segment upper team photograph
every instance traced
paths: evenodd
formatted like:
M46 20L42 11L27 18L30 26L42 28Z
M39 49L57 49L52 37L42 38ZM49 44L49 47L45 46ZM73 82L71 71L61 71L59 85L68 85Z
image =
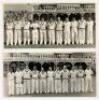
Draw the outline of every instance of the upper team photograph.
M88 3L60 3L56 4L4 4L4 47L7 48L66 48L73 47L71 48L80 47L95 47L95 36L96 28L95 30L96 25L95 20L95 4L91 3L92 4Z

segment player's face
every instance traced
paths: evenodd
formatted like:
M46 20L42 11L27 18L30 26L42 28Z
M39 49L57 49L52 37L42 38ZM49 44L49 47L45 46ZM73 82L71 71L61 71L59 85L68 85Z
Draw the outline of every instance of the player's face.
M26 66L26 69L28 69L28 66Z
M27 23L27 19L25 19L26 24Z
M42 18L41 21L44 21L44 18Z
M53 19L51 17L50 21L53 22Z
M36 66L35 67L34 65L33 70L36 71Z
M91 17L89 17L88 20L91 21Z
M34 22L37 22L37 19L35 18Z
M10 24L12 21L10 18L9 20Z
M81 20L84 20L83 16L82 18L81 16Z
M42 71L44 71L44 68L41 68Z
M73 69L71 70L75 70L75 66L71 68Z
M49 70L52 71L52 67L49 67Z
M66 66L63 66L64 71L66 68Z
M13 72L12 68L10 68L9 71L12 72Z
M79 66L79 69L82 69L82 66Z
M58 19L59 22L61 20L59 16Z
M8 18L7 22L10 22L10 18Z
M24 70L25 69L23 65L21 66L21 70Z
M14 69L17 65L13 63L12 66Z
M78 69L77 68L77 66L74 66L74 70Z
M69 19L68 17L66 18L65 19L66 22L70 20Z
M57 70L59 70L59 67L57 67Z
M20 70L18 67L17 69L18 73Z
M89 65L87 68L88 69L90 69Z
M21 18L20 15L19 17L18 15L18 22Z
M73 21L75 21L75 18L73 18Z

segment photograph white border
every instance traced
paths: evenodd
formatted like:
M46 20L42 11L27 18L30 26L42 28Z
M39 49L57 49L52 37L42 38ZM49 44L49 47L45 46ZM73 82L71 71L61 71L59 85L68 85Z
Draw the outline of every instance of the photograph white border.
M3 90L3 62L2 58L3 60L2 56L3 58L3 53L21 53L26 52L31 53L35 52L34 53L50 52L54 53L52 52L71 52L69 53L74 52L96 52L96 65L97 65L96 67L97 71L96 69L97 76L96 81L97 79L96 83L97 89L97 96L95 97L88 97L90 98L86 97L57 97L59 98L55 97L53 97L50 99L57 99L55 100L61 99L61 100L65 99L72 100L70 99L78 100L80 99L85 100L89 100L87 99L94 100L92 99L97 100L98 100L99 92L98 93L99 89L99 64L98 59L99 61L99 37L98 39L99 35L98 33L99 31L99 22L98 24L99 18L99 1L97 0L0 0L0 82L1 80L0 85L0 99L3 100L1 99L8 100L17 100L15 99L24 100L22 99L26 100L29 99L27 100L38 99L36 100L41 99L49 99L51 98L49 97L37 97L39 98L35 97L36 98L32 97L15 97L17 98L13 97L10 98L4 97ZM37 48L26 49L28 48L20 49L6 49L4 48L3 31L3 4L5 4L6 3L38 3L36 4L41 3L95 3L96 5L96 48L72 48L74 49L68 48L61 48L63 49L59 48L60 49L55 48L54 50L54 48L48 49L50 48L43 49L45 48L40 49L40 48L35 49Z

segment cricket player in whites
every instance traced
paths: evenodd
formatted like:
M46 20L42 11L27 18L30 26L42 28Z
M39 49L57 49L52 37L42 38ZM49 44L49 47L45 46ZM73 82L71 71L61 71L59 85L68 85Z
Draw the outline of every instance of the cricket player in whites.
M59 67L57 67L55 73L54 71L55 84L55 93L61 93L61 74L62 76L60 69L59 71Z
M17 19L14 24L15 24L14 39L14 44L17 45L21 45L22 41L22 29L21 31L22 27L22 24L20 18L20 16L17 16Z
M47 36L46 29L47 25L45 20L43 19L45 18L41 18L41 20L39 24L40 26L40 44L43 44L43 42L46 46L47 40Z
M69 85L68 81L69 79L70 73L68 69L67 70L67 66L63 66L62 75L62 93L68 93L69 91L69 87L68 89Z
M25 18L24 30L24 45L26 45L26 41L29 46L30 42L30 22L26 19Z
M85 87L84 83L85 83L84 79L85 73L83 69L82 70L82 66L79 66L78 73L77 72L78 80L77 78L78 82L77 87L78 87L77 92L84 92L85 91L84 87Z
M79 36L78 38L79 42L79 44L85 44L85 33L86 25L86 21L85 21L83 16L82 16L78 23Z
M54 72L52 71L52 67L49 67L49 71L47 73L47 93L53 93L54 91Z
M11 96L15 95L15 80L14 82L15 77L15 73L13 72L12 68L10 68L8 74L7 73L7 78L8 82L7 80L8 84L8 95Z
M55 27L56 25L53 19L54 18L50 18L50 21L49 21L47 26L48 30L49 43L50 45L53 44L54 46L55 42Z
M31 84L32 88L31 93L34 94L34 93L38 94L39 92L39 72L37 70L36 66L33 67L32 76L32 83Z
M92 19L90 18L92 17L89 17L87 23L87 44L93 44L93 29L94 23Z
M43 67L41 68L40 77L40 93L46 93L47 89L45 88L47 87L46 84L47 73L45 72Z
M63 41L63 22L62 22L60 17L57 18L56 27L56 41L58 46L60 44L61 45Z
M85 71L85 92L93 92L93 84L92 77L93 73L92 69L88 66L86 70Z
M19 68L18 66L17 69L15 73L15 81L16 89L15 87L16 91L16 95L23 95L23 73Z
M6 45L13 45L13 32L14 24L12 20L13 19L8 19L8 21L6 23L6 38L7 40Z
M30 88L30 81L31 75L31 71L26 64L26 67L23 71L23 76L24 88L24 94L30 94L31 91L30 90L31 86Z
M73 66L71 71L70 72L70 77L71 89L71 93L76 93L77 91L77 84L78 86L77 79L77 73L76 66Z
M30 26L32 31L31 30L32 34L32 43L33 45L37 45L39 40L39 30L38 32L39 25L38 21L36 20L37 19L33 20Z
M78 23L75 18L74 16L71 23L71 34L72 44L76 44L74 43L78 44Z
M71 42L71 33L70 35L71 22L70 22L68 17L66 17L64 23L63 22L64 35L64 42L65 46L67 43L69 45Z

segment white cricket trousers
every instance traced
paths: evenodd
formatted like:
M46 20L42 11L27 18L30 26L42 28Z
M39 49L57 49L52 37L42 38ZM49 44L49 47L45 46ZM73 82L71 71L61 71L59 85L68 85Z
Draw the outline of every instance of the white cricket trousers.
M49 40L49 44L55 44L55 30L49 30L48 32Z
M53 93L54 91L54 82L53 78L48 78L47 83L47 92L49 93Z
M15 29L14 36L14 44L17 45L17 44L21 45L22 41L22 34L21 29Z
M7 30L6 32L7 36L6 34L7 42L6 40L7 43L5 44L10 45L8 44L13 45L13 30L11 29Z
M85 29L79 29L79 37L78 37L80 45L81 44L85 44Z
M15 80L8 80L8 95L11 96L15 95L15 90L14 87L15 89L14 81Z
M70 82L71 80L71 93L73 93L77 92L77 84L78 86L77 79L75 78L71 78Z
M60 44L62 44L63 40L62 42L62 35L63 37L62 31L58 30L56 32L56 37L57 45Z
M78 87L77 92L84 92L85 91L84 86L85 86L84 83L84 78L81 77L81 78L76 79L78 80L77 89Z
M34 93L39 93L39 80L37 79L32 79L32 84L31 85L32 89L31 91L32 95Z
M38 44L39 36L38 30L37 29L33 29L35 30L32 30L32 43L33 45Z
M62 84L62 93L68 93L69 92L68 85L69 87L68 83L68 79L63 79Z
M71 33L72 44L76 43L77 44L78 44L78 40L79 42L78 37L78 33L77 28L72 28Z
M23 84L19 83L17 83L16 86L16 95L22 95L23 93Z
M93 28L91 29L87 29L87 44L93 44Z
M24 31L24 45L25 45L27 41L29 46L30 42L30 33L29 29L25 30Z
M30 90L31 86L30 88L30 79L26 79L25 81L24 79L24 94L28 94L26 93L30 94L31 91Z
M44 93L42 92L46 93L46 86L47 88L46 83L46 79L40 79L40 93Z
M70 30L66 29L64 31L64 44L70 44L71 40Z
M45 45L47 43L47 39L46 30L42 29L40 31L40 44L43 44L43 41Z
M61 80L59 79L55 79L55 93L61 93Z
M92 92L93 90L93 88L92 77L86 77L85 80L85 92Z

